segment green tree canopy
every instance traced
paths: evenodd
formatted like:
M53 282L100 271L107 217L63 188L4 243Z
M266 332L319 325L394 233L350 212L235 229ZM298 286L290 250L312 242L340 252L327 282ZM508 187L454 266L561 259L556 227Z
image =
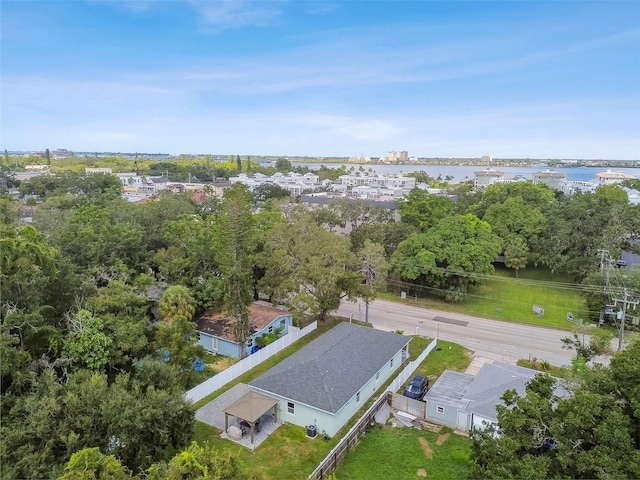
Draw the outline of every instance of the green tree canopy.
M501 249L501 243L498 237L492 233L489 224L472 215L446 217L433 227L424 233L411 234L405 241L400 243L391 260L393 269L401 278L440 290L446 299L457 301L465 294L468 286L482 284L493 271L493 263Z
M452 214L454 210L454 205L453 201L445 197L431 194L424 190L415 188L408 193L403 200L398 203L398 210L400 214L402 222L412 225L423 232L436 225L439 221Z
M566 384L558 390L557 381L547 375L539 375L527 384L525 395L521 397L513 390L506 391L502 398L505 404L497 407L499 435L492 429L472 431L472 459L476 464L474 478L492 479L519 478L561 479L568 478L638 478L640 474L640 417L638 408L640 397L636 379L640 371L637 360L640 356L640 344L636 343L613 356L609 367L598 365L585 371L573 384Z

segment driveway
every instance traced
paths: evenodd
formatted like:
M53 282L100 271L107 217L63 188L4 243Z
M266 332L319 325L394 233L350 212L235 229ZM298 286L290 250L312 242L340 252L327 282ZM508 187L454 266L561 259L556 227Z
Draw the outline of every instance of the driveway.
M195 418L199 421L218 428L221 432L225 432L225 417L224 410L251 390L247 384L239 383L229 390L197 410ZM232 420L235 424L235 419Z

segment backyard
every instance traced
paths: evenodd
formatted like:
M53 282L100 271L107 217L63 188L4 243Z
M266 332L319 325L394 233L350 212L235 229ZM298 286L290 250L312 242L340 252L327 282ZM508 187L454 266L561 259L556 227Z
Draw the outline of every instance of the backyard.
M473 464L470 459L471 441L467 437L454 434L444 427L439 433L420 429L385 426L373 429L362 438L355 450L348 455L335 473L337 480L352 480L376 478L387 479L414 479L422 477L441 480L469 478Z

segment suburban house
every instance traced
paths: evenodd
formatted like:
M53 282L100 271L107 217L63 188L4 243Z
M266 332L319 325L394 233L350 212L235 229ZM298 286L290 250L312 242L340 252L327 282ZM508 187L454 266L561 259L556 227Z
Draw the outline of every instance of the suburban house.
M526 384L541 372L511 364L499 362L485 363L476 375L447 370L434 383L424 398L427 403L427 417L429 421L445 425L458 430L469 431L472 427L481 428L485 425L497 422L497 413L496 406L502 403L501 397L506 390L515 389L520 396L524 396ZM566 391L560 387L556 387L556 395L566 396Z
M236 321L218 310L209 310L199 317L196 321L201 345L209 352L235 358L242 358L242 347L245 355L251 354L257 348L256 339L267 333L273 333L277 328L282 328L281 335L287 334L289 328L293 323L292 316L285 307L276 307L267 302L257 301L249 306L250 322L250 334L244 346L237 342L233 327Z
M398 368L407 357L410 337L344 322L339 324L266 372L249 384L251 390L278 401L277 416L282 420L300 426L314 426L318 432L324 431L329 436L334 436Z

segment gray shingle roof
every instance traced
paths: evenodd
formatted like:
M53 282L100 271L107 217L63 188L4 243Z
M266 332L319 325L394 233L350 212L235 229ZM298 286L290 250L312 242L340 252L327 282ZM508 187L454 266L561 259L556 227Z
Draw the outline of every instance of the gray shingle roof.
M446 370L437 380L426 395L426 401L435 401L452 406L492 419L497 419L496 405L503 404L501 397L506 390L514 388L521 397L525 394L525 385L539 372L534 370L510 364L498 362L484 364L475 377L467 374ZM560 396L567 396L566 391L559 384L553 393Z
M266 372L249 384L270 393L332 413L336 413L400 350L411 341L409 337L344 322L339 324Z

